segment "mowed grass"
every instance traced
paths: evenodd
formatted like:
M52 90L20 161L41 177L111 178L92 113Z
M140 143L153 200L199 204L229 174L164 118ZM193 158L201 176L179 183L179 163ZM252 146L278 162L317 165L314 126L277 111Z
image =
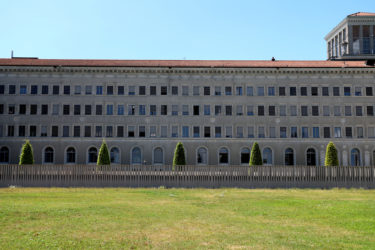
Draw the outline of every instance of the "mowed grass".
M375 249L375 190L343 189L324 190L292 189L258 189L254 190L238 189L164 189L66 188L0 188L0 249L6 249L101 248L114 249L118 248L133 249L244 249L252 248L259 249L302 249L313 248L336 249L350 248Z

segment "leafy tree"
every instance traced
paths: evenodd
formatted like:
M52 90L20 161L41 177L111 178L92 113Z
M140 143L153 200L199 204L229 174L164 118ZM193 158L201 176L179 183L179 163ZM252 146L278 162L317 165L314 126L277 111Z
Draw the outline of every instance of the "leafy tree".
M178 142L175 149L173 161L173 166L180 165L186 165L186 162L184 148L183 144L180 142Z
M326 149L325 164L325 166L337 166L339 165L338 158L337 150L333 142L329 142Z
M34 164L33 150L32 145L31 145L29 140L25 140L27 141L23 144L22 149L20 156L19 166L20 165L29 165Z
M257 142L254 142L251 152L249 165L251 166L258 165L262 165L263 163L261 152L259 146Z
M106 142L103 140L100 148L98 157L97 161L97 165L110 165L110 158L108 148Z

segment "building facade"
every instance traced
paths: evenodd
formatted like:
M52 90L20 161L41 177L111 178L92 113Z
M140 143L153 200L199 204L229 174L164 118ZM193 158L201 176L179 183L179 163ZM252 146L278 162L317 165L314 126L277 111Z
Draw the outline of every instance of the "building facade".
M375 118L374 114L375 76L375 67L365 60L293 61L213 61L113 60L60 60L29 58L0 59L0 163L18 163L21 146L27 138L33 146L35 162L46 164L95 164L100 145L104 137L109 147L112 164L152 164L157 165L172 164L173 154L177 142L183 142L188 165L233 165L248 164L251 146L255 141L259 143L263 156L264 164L281 165L323 165L327 142L332 141L337 145L340 165L373 165L375 161Z

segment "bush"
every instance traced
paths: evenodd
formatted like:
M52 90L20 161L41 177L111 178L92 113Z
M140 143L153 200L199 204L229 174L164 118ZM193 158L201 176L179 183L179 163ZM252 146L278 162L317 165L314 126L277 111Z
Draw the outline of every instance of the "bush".
M21 152L20 157L19 165L29 165L34 164L33 150L32 145L31 145L29 140L26 140L25 144L23 144Z
M180 165L186 165L186 162L184 148L183 144L180 142L178 142L175 149L173 161L173 166Z
M103 140L100 148L98 157L97 161L97 165L110 165L110 158L108 148L106 142Z
M251 152L249 165L252 166L258 165L262 165L263 163L261 152L259 146L257 142L254 142Z
M325 166L337 166L339 165L338 158L337 150L333 142L329 142L327 146L325 160Z

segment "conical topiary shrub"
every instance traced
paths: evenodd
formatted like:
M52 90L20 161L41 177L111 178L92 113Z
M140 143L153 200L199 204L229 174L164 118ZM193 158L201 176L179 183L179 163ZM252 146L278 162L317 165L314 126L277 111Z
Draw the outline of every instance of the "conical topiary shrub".
M180 165L186 165L186 162L184 148L183 144L180 142L178 142L175 149L173 161L173 166Z
M106 142L103 140L100 148L98 157L97 161L97 165L110 165L110 158L108 148Z
M31 145L29 140L26 140L25 144L23 144L22 149L20 156L19 165L27 165L34 164L33 150L32 145Z
M325 166L337 166L339 165L338 158L337 150L333 142L329 142L326 149L325 162Z
M258 165L262 165L263 164L261 152L259 146L257 142L254 142L251 152L249 165L252 166Z

